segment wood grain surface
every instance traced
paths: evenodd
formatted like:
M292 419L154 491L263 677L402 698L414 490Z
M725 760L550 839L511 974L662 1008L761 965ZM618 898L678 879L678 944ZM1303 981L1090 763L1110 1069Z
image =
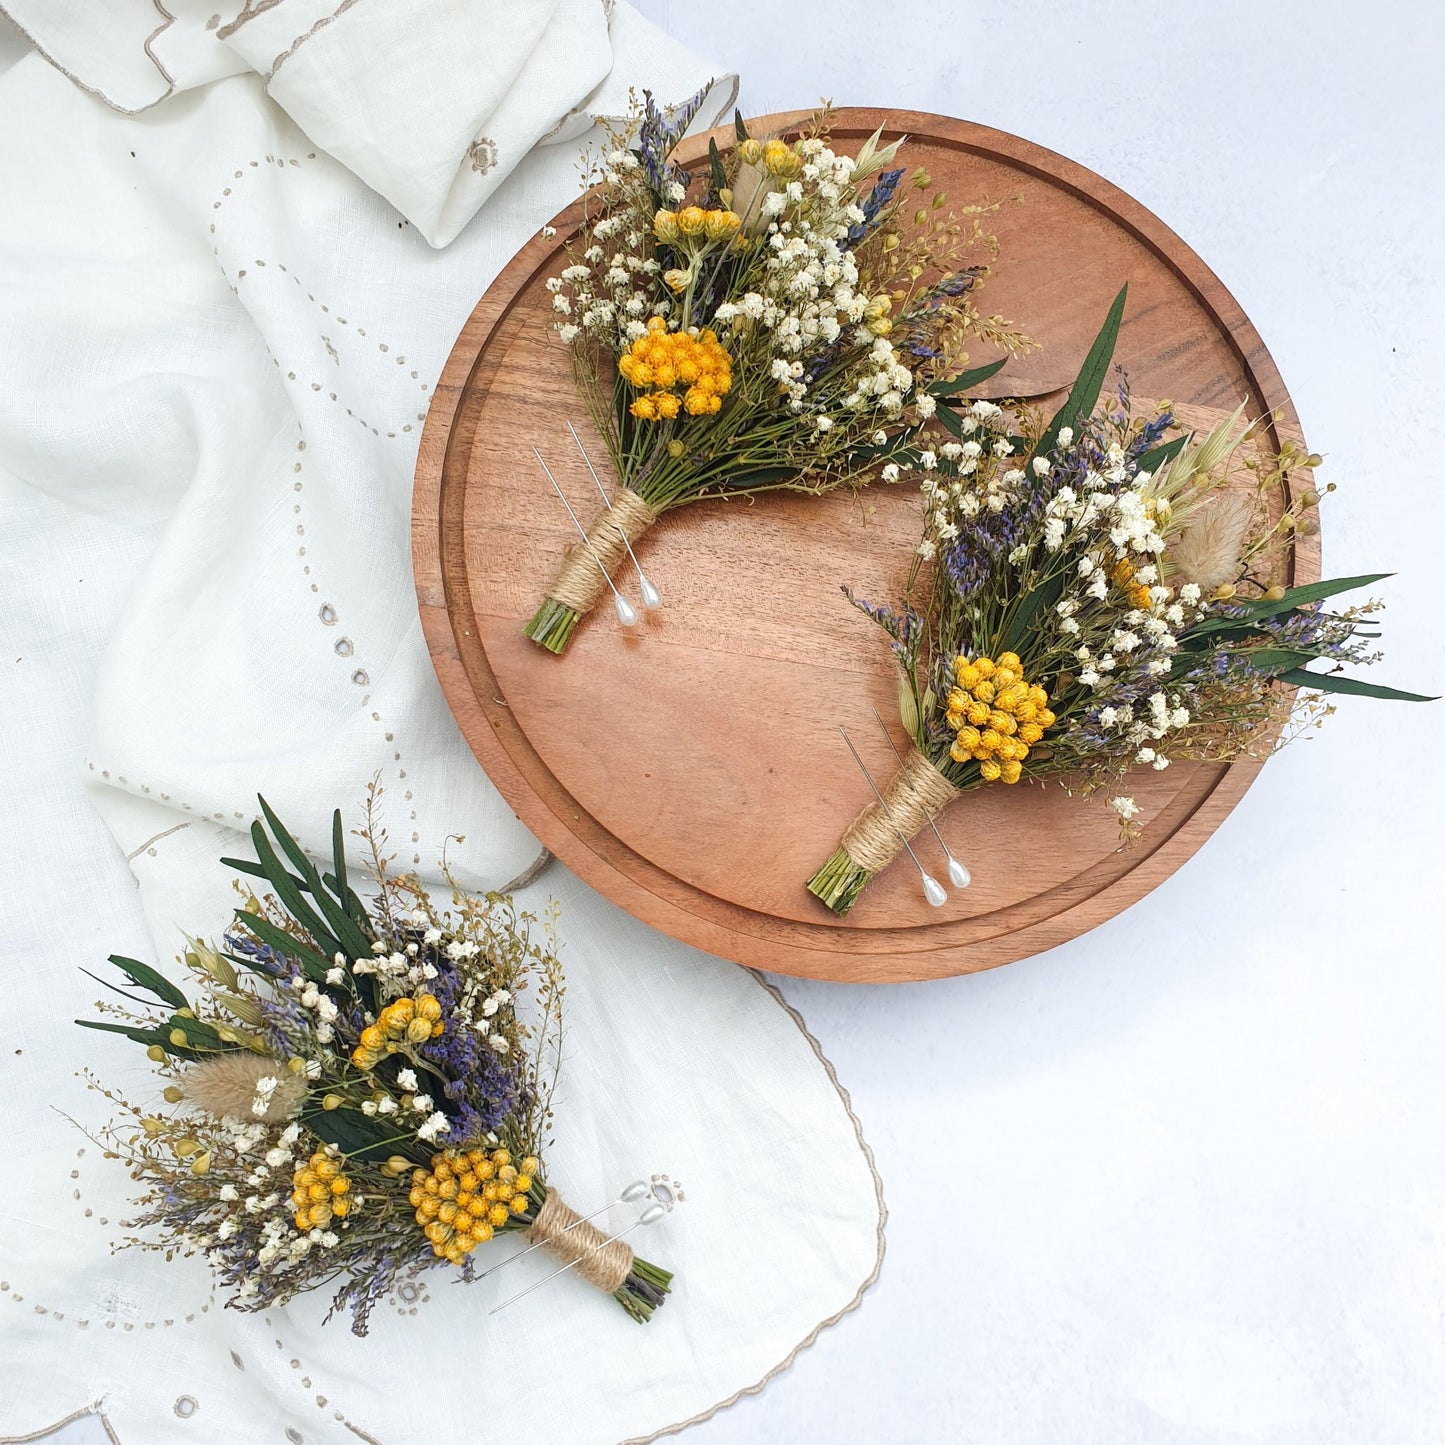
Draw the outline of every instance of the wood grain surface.
M521 820L570 868L633 915L701 949L768 970L852 981L904 980L971 972L1009 962L1078 936L1136 901L1200 848L1252 781L1258 765L1179 765L1130 780L1146 829L1143 843L1121 851L1111 810L1038 785L978 789L949 807L939 826L976 881L938 910L926 906L906 856L875 880L846 919L835 918L804 886L870 794L835 730L844 723L882 784L894 763L869 709L876 704L903 745L889 654L879 631L844 601L842 583L876 600L895 598L920 526L916 490L909 485L817 499L783 495L693 506L663 517L637 548L666 605L626 633L603 602L558 659L521 634L575 534L529 450L535 442L585 521L601 504L564 425L569 413L600 467L606 456L577 405L537 406L538 393L570 402L574 388L543 284L580 219L580 203L556 218L557 237L533 239L495 281L464 326L434 396L419 452L413 510L414 565L422 622L443 689L470 746ZM980 304L1023 325L1044 349L1007 367L993 391L1062 396L1122 281L1130 299L1116 353L1138 395L1175 400L1190 421L1206 424L1246 400L1249 415L1275 414L1262 433L1268 445L1299 431L1287 393L1254 328L1203 262L1143 207L1084 168L1010 135L942 117L903 111L843 110L835 128L835 147L850 153L882 122L886 137L907 133L906 160L925 165L955 204L985 198L1006 201L994 221L1002 250ZM1318 579L1318 538L1300 539L1283 582ZM807 118L803 112L754 122L754 133L784 132ZM707 153L703 136L684 145L684 160ZM931 838L919 850L942 877ZM731 128L712 133L721 149L732 143ZM616 579L637 600L631 571Z

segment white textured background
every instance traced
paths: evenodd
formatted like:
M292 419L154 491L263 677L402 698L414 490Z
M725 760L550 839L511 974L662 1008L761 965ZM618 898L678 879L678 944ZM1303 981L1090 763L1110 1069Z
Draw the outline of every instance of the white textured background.
M851 1090L884 1176L891 1213L885 1274L865 1304L766 1389L688 1435L709 1445L868 1441L1044 1445L1305 1445L1434 1442L1445 1436L1445 952L1437 919L1445 711L1348 700L1325 733L1277 759L1201 855L1127 915L1053 953L972 979L888 989L785 983ZM636 2L650 17L743 78L742 106L752 114L832 100L942 111L1015 132L1085 163L1141 200L1191 244L1242 303L1273 353L1337 493L1324 513L1327 575L1393 569L1382 681L1445 692L1439 604L1445 343L1445 107L1439 75L1445 28L1435 4L1247 3L916 3ZM66 1442L100 1441L99 1430L78 1427Z

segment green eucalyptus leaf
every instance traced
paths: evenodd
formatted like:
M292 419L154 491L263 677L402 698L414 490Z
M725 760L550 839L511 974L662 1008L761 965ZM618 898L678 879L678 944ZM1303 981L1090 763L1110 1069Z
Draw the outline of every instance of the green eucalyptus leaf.
M1035 455L1047 457L1057 445L1059 432L1066 427L1077 429L1091 415L1100 395L1111 364L1124 311L1128 288L1126 284L1120 291L1111 306L1101 330L1086 357L1068 397L1043 434L1035 449Z
M1153 474L1157 473L1165 464L1174 459L1189 441L1189 435L1183 435L1141 454L1139 461L1139 469Z
M970 369L949 380L937 381L926 387L927 392L936 397L955 395L981 383L998 373L1007 364L1009 357L1004 357L994 362Z
M284 827L264 798L257 797L263 812L278 842L309 886L310 891L326 920L319 934L306 919L297 915L297 919L310 931L328 955L341 950L353 958L365 956L369 952L371 937L369 929L363 930L349 914L331 898L325 889L318 872L306 853Z
M302 1111L301 1120L302 1125L323 1142L335 1145L347 1156L375 1162L383 1161L395 1153L424 1164L430 1156L423 1145L413 1137L397 1139L398 1128L367 1117L356 1110L344 1107L329 1111L315 1106Z
M139 961L118 955L110 955L108 961L129 977L135 984L151 993L174 1008L188 1007L188 1001L182 991L155 969Z
M260 862L278 898L292 916L310 935L317 948L329 957L340 949L340 943L329 931L323 918L303 897L302 888L280 861L259 821L253 823L251 828L252 840ZM309 880L305 880L305 886L309 887Z
M324 983L326 974L332 965L330 960L298 940L266 919L242 909L236 909L235 916L254 936L277 952L296 961L309 978L319 984Z
M962 439L966 434L962 421L956 412L946 405L941 405L936 410L935 417L954 437Z
M1377 699L1416 702L1428 702L1440 699L1435 696L1422 695L1365 682L1339 674L1310 672L1302 668L1279 673L1277 680L1287 684L1321 691L1368 697Z

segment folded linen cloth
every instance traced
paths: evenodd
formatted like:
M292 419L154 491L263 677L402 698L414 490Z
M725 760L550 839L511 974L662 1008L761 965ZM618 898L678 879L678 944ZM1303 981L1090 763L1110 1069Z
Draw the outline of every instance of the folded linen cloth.
M701 75L697 60L622 0L248 0L240 10L211 0L110 0L103 8L78 0L3 0L0 9L30 36L41 53L85 90L122 112L138 114L189 90L250 69L317 147L328 152L390 201L434 247L449 244L534 145L574 142L599 117L625 112L629 85L667 78L671 100L710 84L704 116L724 114L736 95L736 77Z

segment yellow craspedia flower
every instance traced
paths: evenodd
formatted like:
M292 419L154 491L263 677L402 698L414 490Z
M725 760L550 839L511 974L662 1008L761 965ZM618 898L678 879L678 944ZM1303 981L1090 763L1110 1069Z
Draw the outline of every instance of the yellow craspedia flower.
M1016 653L1004 652L996 661L986 656L955 658L951 669L958 685L949 691L947 725L955 734L949 754L954 762L977 761L983 781L1018 782L1031 745L1041 739L1045 728L1054 722L1054 714L1047 709L1047 691L1025 679L1023 664Z
M694 332L668 332L660 317L648 322L648 334L637 339L617 363L620 376L643 393L629 405L630 414L640 420L673 420L684 412L689 416L715 415L721 408L721 400L732 388L732 362L710 327Z
M678 239L680 232L677 214L669 210L661 209L656 212L653 223L653 232L656 237L666 243L672 243Z
M677 213L676 220L678 230L685 236L697 235L703 231L707 220L707 214L700 206L690 205Z
M496 1149L446 1150L434 1156L430 1168L413 1170L409 1180L408 1203L414 1211L414 1217L437 1256L459 1265L477 1246L490 1240L496 1231L515 1218L523 1223L531 1204L528 1195L535 1173L522 1175L512 1166L510 1152L500 1147ZM499 1186L488 1181L505 1169L514 1183ZM541 1166L534 1155L524 1160L535 1170ZM505 1190L505 1200L499 1196L498 1189Z

